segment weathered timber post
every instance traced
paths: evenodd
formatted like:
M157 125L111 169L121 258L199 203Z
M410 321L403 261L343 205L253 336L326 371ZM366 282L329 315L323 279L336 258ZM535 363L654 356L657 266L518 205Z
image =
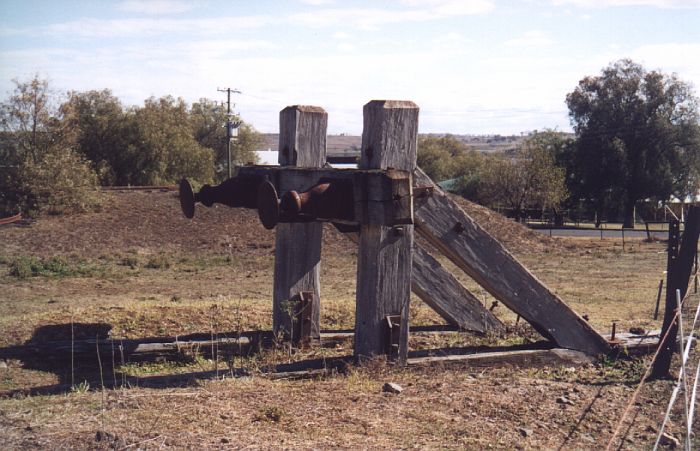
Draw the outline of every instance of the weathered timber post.
M685 228L680 241L680 249L678 245L679 224L677 220L672 220L669 224L669 245L668 254L666 300L663 325L661 332L662 340L659 344L660 349L652 367L651 378L663 378L669 376L672 355L676 347L676 341L678 329L676 290L680 290L681 298L683 300L687 292L700 232L700 207L690 206L686 219Z
M372 224L362 224L360 228L357 275L355 338L355 355L359 360L377 355L386 355L402 363L406 362L408 349L408 323L411 286L412 251L414 228L412 224L392 227ZM418 118L419 108L411 101L371 101L363 108L364 120L360 169L386 169L390 168L412 172L416 167ZM372 209L382 207L369 201L366 208L372 216Z
M281 333L295 341L300 339L316 341L320 338L320 264L322 229L322 222L309 222L307 223L281 223L276 226L276 236L273 301L273 330L276 336ZM322 108L313 106L290 106L280 112L279 156L278 161L281 166L291 166L311 168L322 168L326 160L326 142L327 114ZM310 292L314 295L309 297L312 301L306 308L311 307L310 318L311 325L300 328L293 327L293 321L300 321L297 303L301 302L302 292ZM310 332L310 337L293 337L294 329ZM287 191L287 187L282 186L280 192ZM307 319L309 312L304 312Z

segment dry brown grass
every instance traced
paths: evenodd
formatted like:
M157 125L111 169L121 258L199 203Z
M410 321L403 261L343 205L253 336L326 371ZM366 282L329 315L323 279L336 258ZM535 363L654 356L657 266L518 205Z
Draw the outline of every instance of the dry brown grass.
M477 370L469 367L402 369L375 362L340 375L312 381L271 381L256 371L274 363L352 354L350 342L335 348L309 350L291 355L283 346L251 358L233 360L234 366L248 369L252 377L202 382L182 388L120 388L101 392L99 384L56 396L22 396L0 399L0 446L4 449L31 448L219 448L257 447L262 448L458 448L587 449L604 447L644 365L644 361L603 362L583 368L520 368ZM153 193L155 204L142 192L127 197L118 193L106 213L42 220L28 228L0 229L0 346L23 344L42 326L76 323L108 323L114 336L128 338L269 329L271 312L272 235L257 225L255 218L227 209L202 210L199 223L183 223L167 214L178 207L170 193ZM658 282L665 267L664 244L635 241L623 251L619 240L551 239L534 235L488 212L481 212L502 240L512 243L517 257L599 330L608 330L613 320L621 331L636 325L655 329L661 323L651 319ZM354 248L329 230L324 240L322 328L350 328L354 324L355 262ZM644 389L623 449L645 448L652 442L671 385L657 381ZM0 390L64 383L70 378L70 364L50 369L13 360L0 373ZM70 265L85 264L94 269L75 276L18 278L6 274L13 258L33 255L44 256L63 255ZM520 343L530 338L522 329L503 337L476 337L463 333L413 336L412 348ZM191 362L126 365L123 372L138 377L219 369L227 374L227 364L198 358ZM411 324L436 324L441 320L418 299L412 300ZM387 381L398 382L406 390L399 395L382 394L381 387ZM512 325L516 317L501 305L495 308L496 315ZM481 291L455 268L454 272L481 297ZM139 218L126 217L130 205L138 205ZM43 335L42 340L70 337ZM572 404L556 402L564 395Z

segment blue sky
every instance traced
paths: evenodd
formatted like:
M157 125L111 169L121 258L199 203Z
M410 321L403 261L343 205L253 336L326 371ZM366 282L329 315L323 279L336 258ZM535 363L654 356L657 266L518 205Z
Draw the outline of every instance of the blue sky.
M584 76L596 74L609 63L628 56L650 68L675 73L700 88L700 0L534 0L512 1L486 0L385 0L191 1L169 0L137 1L62 1L0 0L0 93L10 92L13 78L27 79L36 73L49 79L56 91L110 88L126 104L141 104L146 97L170 94L191 102L203 97L223 99L216 87L239 88L243 94L234 96L237 111L261 132L277 132L278 112L288 104L312 104L324 107L329 113L329 132L360 134L362 126L362 106L371 99L408 99L421 106L420 132L509 134L548 127L570 130L564 98Z

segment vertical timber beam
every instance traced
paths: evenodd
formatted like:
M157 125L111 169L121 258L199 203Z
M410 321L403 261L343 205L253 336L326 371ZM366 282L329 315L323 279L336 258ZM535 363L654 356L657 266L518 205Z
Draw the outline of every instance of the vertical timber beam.
M276 226L276 236L273 297L273 330L276 336L282 335L295 341L302 337L293 336L294 330L307 330L311 336L303 338L313 341L320 340L320 265L322 225L319 221L309 223L281 223ZM291 166L311 168L319 168L324 166L326 159L326 142L327 114L321 107L307 106L290 106L280 112L279 156L278 161L281 166ZM302 319L296 317L296 304L301 298L301 292L313 292L311 305L310 326L300 329L294 327L294 322ZM280 194L288 189L281 186Z
M378 225L362 224L360 229L357 270L355 341L354 354L359 360L378 355L388 355L402 364L406 362L408 347L408 325L413 245L413 225L394 227ZM363 107L364 125L362 139L362 151L359 169L392 169L412 171L416 168L417 149L418 107L411 101L371 101ZM373 208L370 202L366 207Z
M447 322L464 330L484 334L490 331L500 332L504 330L504 324L488 310L476 296L459 282L454 275L445 268L418 243L414 243L413 250L413 260L411 276L411 287L413 292ZM336 222L336 228L348 238L356 244L359 240L359 234L355 232L343 231Z
M662 340L659 344L658 356L653 363L650 378L656 379L669 377L672 357L673 353L677 346L677 339L679 324L677 316L681 314L677 308L676 290L680 290L681 299L685 299L687 293L700 233L700 207L694 206L689 207L684 230L679 243L679 224L677 220L672 220L669 224L669 240L667 270L666 304L664 318L661 333Z

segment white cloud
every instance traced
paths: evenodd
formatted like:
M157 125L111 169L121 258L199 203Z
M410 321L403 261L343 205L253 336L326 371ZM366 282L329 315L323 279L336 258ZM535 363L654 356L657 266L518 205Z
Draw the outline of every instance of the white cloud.
M658 44L641 46L633 50L628 56L634 60L644 65L646 69L650 70L659 69L665 72L676 72L682 80L694 82L696 89L700 89L700 61L697 57L700 53L700 43L668 43L664 44Z
M550 0L553 5L572 5L583 8L601 8L627 6L650 6L665 9L694 8L700 8L700 0Z
M342 44L338 44L337 48L341 51L347 52L356 50L356 46L352 44L346 43L340 43Z
M474 47L475 40L467 37L457 32L451 32L437 37L432 40L434 50L443 54L446 55L450 54L457 58L461 57L472 50Z
M171 48L169 56L176 59L184 52L202 58L220 57L232 53L244 51L245 52L257 50L270 50L278 47L267 40L246 40L224 39L222 40L203 40L187 42L178 44Z
M495 7L492 2L484 0L473 0L469 1L459 0L453 0L451 1L439 1L435 2L435 12L439 14L441 17L482 14L489 12Z
M294 23L305 26L320 27L326 27L349 24L365 29L374 29L382 25L394 23L430 21L445 18L489 13L494 7L493 2L486 0L460 1L452 0L429 0L425 1L411 0L405 0L401 2L410 7L401 9L379 8L338 8L324 9L290 15L289 19Z
M346 40L351 38L351 35L347 34L349 33L341 32L335 32L332 36L334 39L339 40Z
M487 0L401 0L402 4L412 7L421 7L435 10L443 14L450 15L479 14L493 10L494 6L492 2Z
M474 39L468 38L460 33L456 32L451 32L444 35L438 37L433 41L437 44L471 44L475 42Z
M43 26L22 28L0 28L0 36L20 35L25 36L49 36L93 38L152 36L170 33L178 34L183 33L199 35L220 35L227 34L234 30L257 29L274 23L278 20L268 16L240 16L236 17L225 17L206 19L167 19L145 18L115 19L109 20L90 18L86 18Z
M511 47L532 48L538 48L550 46L553 42L544 32L537 30L527 32L520 36L505 42L506 45Z
M300 0L301 3L314 6L319 6L332 4L335 2L332 0Z
M459 16L489 13L493 8L493 3L488 0L461 1L445 0L427 0L427 2L414 2L421 7L383 8L324 8L278 17L267 15L235 16L196 19L182 18L144 18L106 19L86 18L42 26L20 28L0 27L0 36L50 36L96 38L163 35L168 33L210 35L223 35L235 30L259 29L265 26L287 24L311 27L330 27L344 25L365 29L376 29L381 25L397 23L430 21ZM178 12L185 7L193 4L172 0L159 0L152 2L144 2L128 1L121 4L122 8L155 14L163 14L167 12Z
M116 7L117 9L124 12L137 13L159 15L184 13L191 10L196 7L196 3L177 0L150 0L146 1L132 0L121 1Z

